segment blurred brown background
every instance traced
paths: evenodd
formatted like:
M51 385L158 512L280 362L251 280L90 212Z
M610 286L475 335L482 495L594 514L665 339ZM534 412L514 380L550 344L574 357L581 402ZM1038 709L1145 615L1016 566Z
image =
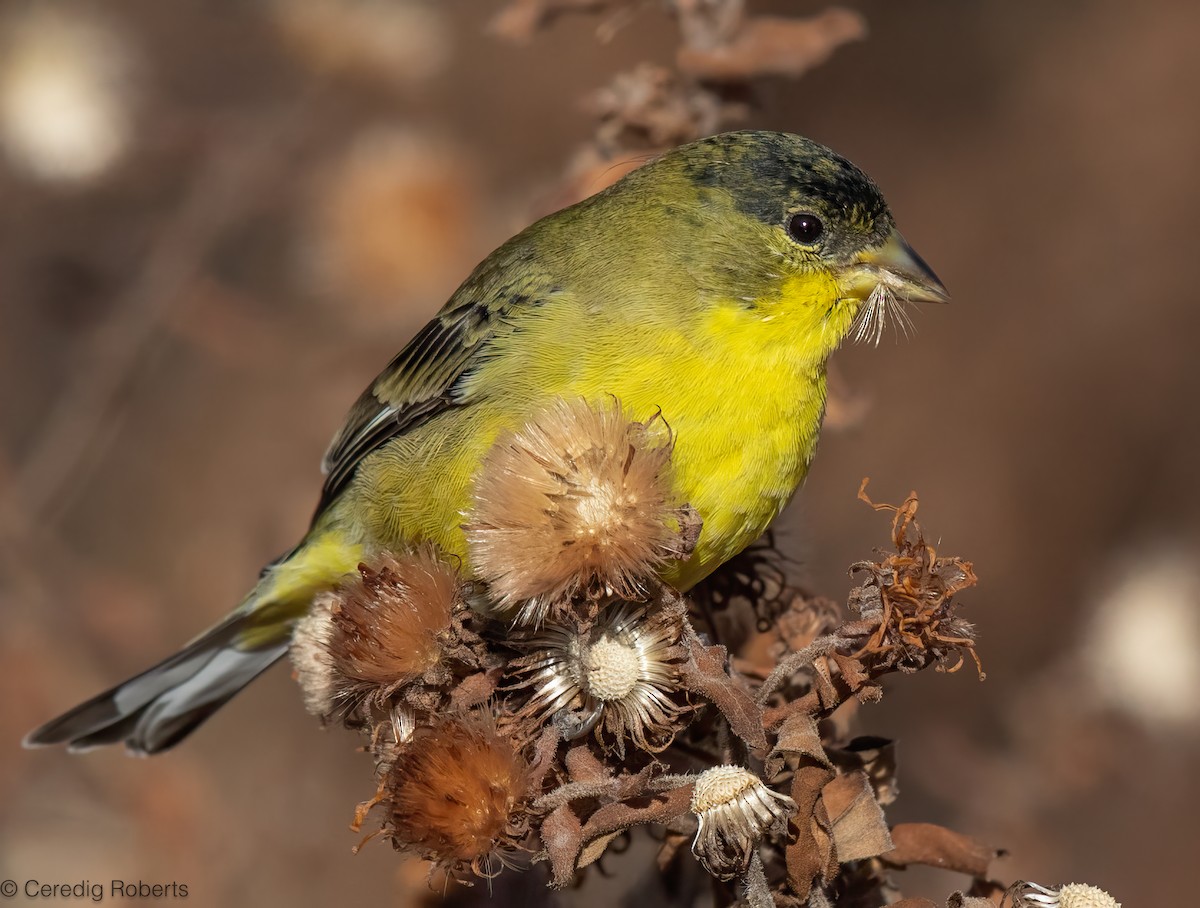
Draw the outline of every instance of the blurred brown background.
M81 756L20 750L19 737L39 722L163 656L236 604L262 564L299 538L316 498L320 454L356 393L442 302L473 264L556 196L571 156L595 126L579 99L641 61L671 62L678 37L654 4L604 43L592 17L568 15L520 47L485 32L500 2L118 0L100 4L0 2L0 543L0 684L0 877L52 881L184 881L196 905L402 904L422 872L378 844L353 857L352 806L372 793L369 764L346 732L322 732L306 714L285 667L274 669L173 754L139 762L113 750ZM894 680L883 703L861 711L862 730L900 739L902 795L890 818L942 822L1010 850L1003 877L1103 885L1130 907L1191 904L1200 844L1200 513L1195 200L1200 199L1200 69L1193 47L1200 7L1190 2L856 2L871 33L801 80L764 80L748 125L806 133L848 155L881 183L905 233L952 289L953 305L919 312L915 339L843 351L836 362L858 415L827 434L813 474L782 526L782 543L811 587L838 597L849 587L844 567L886 540L886 522L853 499L863 475L881 501L920 491L924 524L946 549L974 560L982 582L967 598L989 677L926 675ZM909 891L943 899L961 880L908 873ZM753 10L816 13L820 5L763 1ZM45 122L46 106L75 113Z

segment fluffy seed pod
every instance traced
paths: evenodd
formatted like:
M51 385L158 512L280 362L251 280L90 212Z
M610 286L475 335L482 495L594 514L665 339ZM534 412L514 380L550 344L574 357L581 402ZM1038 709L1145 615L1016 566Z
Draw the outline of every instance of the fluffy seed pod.
M331 717L337 709L340 690L339 675L330 651L330 643L334 630L331 614L334 596L326 592L315 599L309 613L299 622L293 634L290 653L296 679L301 688L306 708L310 713L325 720Z
M479 876L493 877L519 847L528 829L524 807L533 793L529 764L515 744L481 716L453 716L416 729L411 739L385 774L379 799L386 810L382 830L397 850L413 851L457 876L469 870Z
M1033 883L1023 882L1014 885L1010 891L1013 895L1015 908L1122 908L1115 898L1105 891L1093 886L1077 883L1070 883L1058 889L1052 889Z
M690 807L700 823L692 847L692 852L709 873L721 880L729 880L745 872L755 850L766 833L774 827L782 825L796 810L796 804L789 798L770 789L757 775L741 766L721 765L705 771L697 778Z
M456 611L463 609L460 578L455 570L438 558L433 549L426 547L401 556L385 555L372 566L360 565L359 574L317 600L311 613L299 625L293 637L292 658L309 710L327 719L342 709L352 709L364 697L376 694L382 699L404 684L427 676L438 668L450 638Z
M561 626L549 626L523 644L530 654L512 663L520 679L513 687L535 691L522 713L540 722L553 716L569 739L581 737L594 729L601 740L612 739L612 748L623 758L626 738L643 751L659 752L672 741L684 709L670 698L678 689L678 666L683 657L677 646L682 629L680 617L673 610L626 603L609 609L594 627L581 632Z
M624 415L615 399L591 407L585 400L557 400L534 416L521 430L501 436L486 457L476 481L473 506L465 526L473 568L489 585L500 609L514 614L517 623L538 625L553 611L561 611L577 593L632 599L644 598L648 581L670 557L679 557L679 511L671 506L670 434L660 420L637 424Z

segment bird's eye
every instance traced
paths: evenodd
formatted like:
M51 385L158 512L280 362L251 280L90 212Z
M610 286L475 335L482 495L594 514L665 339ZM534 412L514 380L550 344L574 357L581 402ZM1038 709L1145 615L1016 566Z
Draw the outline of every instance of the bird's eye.
M791 238L801 244L810 245L816 242L824 232L824 226L820 219L811 213L797 213L790 218L787 229Z

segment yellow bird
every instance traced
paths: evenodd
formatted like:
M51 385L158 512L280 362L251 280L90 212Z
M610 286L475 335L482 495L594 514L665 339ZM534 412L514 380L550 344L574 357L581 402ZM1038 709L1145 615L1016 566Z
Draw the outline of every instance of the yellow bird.
M309 532L295 549L268 568L240 607L177 654L30 733L27 746L66 743L76 750L123 740L133 753L155 753L174 745L286 651L294 627L315 598L377 552L433 542L469 563L462 527L476 470L500 432L520 427L530 414L556 397L619 398L626 410L645 418L661 410L676 440L672 459L676 494L697 510L704 524L692 558L667 567L667 580L686 590L759 537L795 494L814 456L825 404L827 359L858 323L877 330L895 300L945 301L940 281L900 236L878 187L855 165L815 142L790 134L744 131L714 136L670 151L597 195L535 223L492 253L358 399L324 459L325 485Z

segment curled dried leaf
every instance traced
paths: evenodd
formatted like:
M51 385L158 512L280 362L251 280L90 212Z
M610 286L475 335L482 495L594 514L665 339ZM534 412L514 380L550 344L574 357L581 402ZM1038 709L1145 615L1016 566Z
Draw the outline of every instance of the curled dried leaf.
M490 24L490 29L499 36L518 43L525 43L531 40L538 31L551 23L557 16L572 12L591 12L602 11L610 7L622 5L628 0L512 0L496 15Z
M727 720L732 730L753 749L765 749L767 742L763 727L763 715L761 709L745 686L734 679L726 671L726 649L722 646L705 646L689 625L684 641L689 655L688 661L681 667L681 681L688 689L712 702Z
M848 9L834 7L808 19L761 16L747 20L732 40L709 47L687 46L680 48L676 59L680 70L699 79L718 81L743 81L762 76L781 75L796 78L826 61L837 48L849 42L860 40L866 37L866 23L862 16Z
M775 736L775 743L766 762L766 770L768 777L776 775L783 767L784 759L797 757L804 758L830 769L834 768L825 751L823 739L815 720L811 715L801 712L790 717L780 726Z
M817 765L805 765L796 770L792 780L791 797L798 808L789 829L790 839L785 851L785 858L788 882L792 895L802 904L808 899L815 881L829 879L836 871L837 862L827 814L820 798L822 790L834 776L833 770Z
M935 824L923 823L904 823L893 826L891 833L895 848L879 857L892 866L903 867L913 863L950 870L981 878L987 876L991 862L1002 853L982 844L970 837Z
M856 771L837 776L822 790L822 799L831 823L831 830L839 862L863 860L891 851L894 846L888 828L887 822L866 773Z

